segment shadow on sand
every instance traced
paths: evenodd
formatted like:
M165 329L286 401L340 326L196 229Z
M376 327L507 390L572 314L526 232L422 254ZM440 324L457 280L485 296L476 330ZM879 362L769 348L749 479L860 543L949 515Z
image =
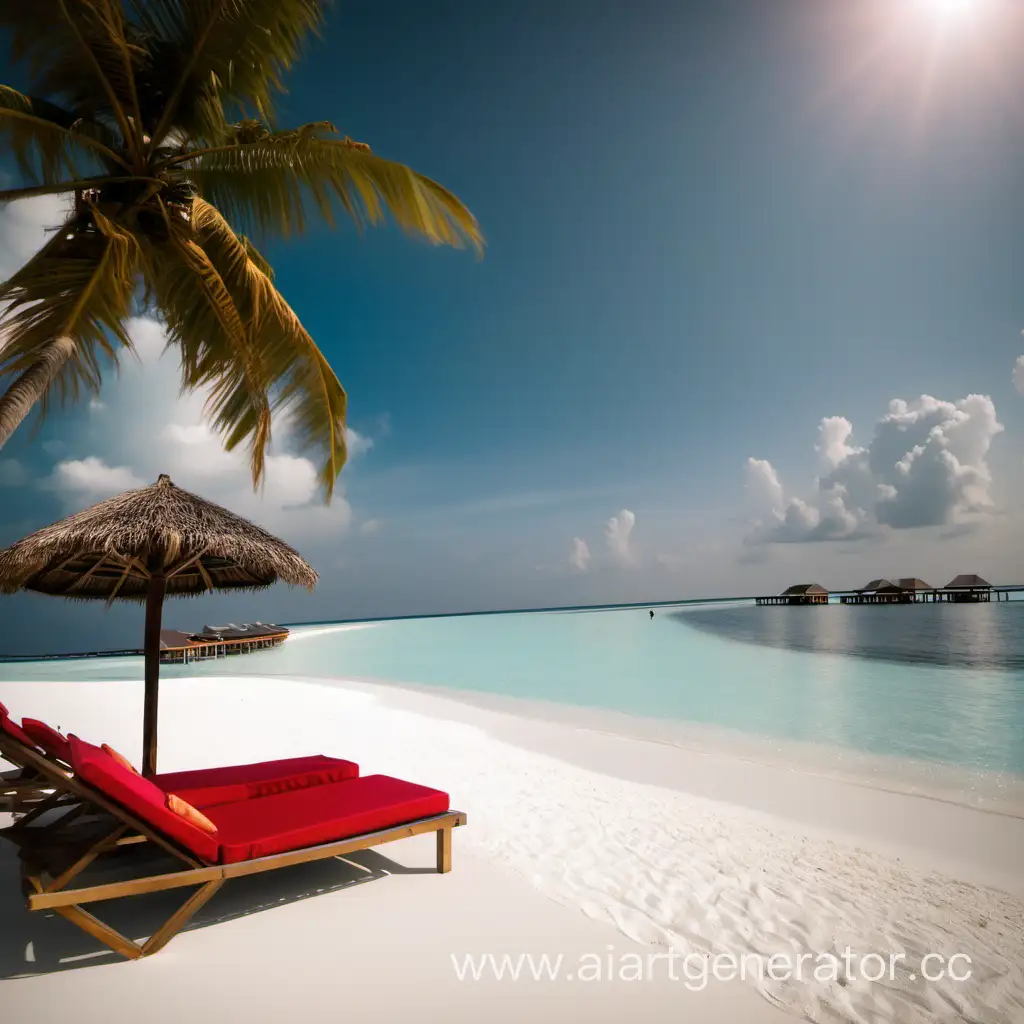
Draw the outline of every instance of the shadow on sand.
M16 849L6 843L0 843L0 980L22 978L126 960L53 912L29 912L21 895L20 867ZM434 873L434 868L408 868L372 850L363 850L345 857L297 865L293 867L231 880L196 915L183 931L206 927L398 874ZM150 936L173 912L190 890L181 889L92 904L89 909L123 934L137 940Z

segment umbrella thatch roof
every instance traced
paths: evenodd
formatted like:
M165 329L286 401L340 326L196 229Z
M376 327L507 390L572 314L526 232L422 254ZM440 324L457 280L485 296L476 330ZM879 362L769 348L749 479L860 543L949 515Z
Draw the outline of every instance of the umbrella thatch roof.
M165 575L167 596L188 596L212 590L265 588L280 580L313 589L318 574L292 547L241 517L174 485L168 476L162 474L154 485L120 494L31 534L0 553L0 593L25 589L74 599L131 600L145 602L152 576Z

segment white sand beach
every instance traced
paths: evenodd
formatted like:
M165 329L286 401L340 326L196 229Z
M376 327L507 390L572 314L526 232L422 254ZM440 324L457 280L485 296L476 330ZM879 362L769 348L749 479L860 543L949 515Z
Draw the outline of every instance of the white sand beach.
M1024 817L768 763L596 730L566 709L560 721L543 721L432 694L369 684L233 677L164 680L161 695L160 769L167 771L322 752L357 760L363 773L383 772L447 790L470 823L456 831L452 874L433 874L433 837L419 837L350 856L229 883L162 953L135 963L119 960L65 921L22 909L13 848L0 844L0 1003L5 1021L63 1021L71 1005L80 1021L136 1020L178 1021L197 1014L270 1022L310 1014L370 1014L377 1020L511 1021L572 1018L765 1022L793 1019L907 1024L948 1020L1016 1024L1024 1015ZM32 715L139 758L142 686L133 682L105 683L4 683L1 698L16 716ZM893 978L815 977L811 959L801 978L701 982L656 954L841 955L848 947L857 955L899 956ZM480 980L459 980L452 957L545 954L562 958L557 979L498 979L485 969ZM138 938L160 920L160 896L103 911ZM921 961L928 955L969 958L969 979L924 980ZM599 960L616 970L585 980L581 966ZM643 958L642 977L618 968Z

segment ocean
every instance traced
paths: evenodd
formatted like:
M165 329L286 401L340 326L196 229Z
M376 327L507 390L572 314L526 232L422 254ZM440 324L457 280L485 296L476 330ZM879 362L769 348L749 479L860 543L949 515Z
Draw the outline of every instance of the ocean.
M386 621L350 631L307 626L279 649L187 666L164 666L162 677L233 674L348 679L401 684L607 710L651 720L689 723L770 740L794 741L888 757L1024 776L1024 601L971 605L755 607L749 602L690 604L658 608L653 621L645 608L477 615ZM139 657L0 663L0 698L3 681L142 678Z

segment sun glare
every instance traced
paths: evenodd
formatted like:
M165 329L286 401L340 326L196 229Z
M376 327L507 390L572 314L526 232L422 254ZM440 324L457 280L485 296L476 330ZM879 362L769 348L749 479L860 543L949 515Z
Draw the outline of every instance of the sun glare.
M980 0L920 0L923 6L944 17L957 17L969 14L980 5Z

